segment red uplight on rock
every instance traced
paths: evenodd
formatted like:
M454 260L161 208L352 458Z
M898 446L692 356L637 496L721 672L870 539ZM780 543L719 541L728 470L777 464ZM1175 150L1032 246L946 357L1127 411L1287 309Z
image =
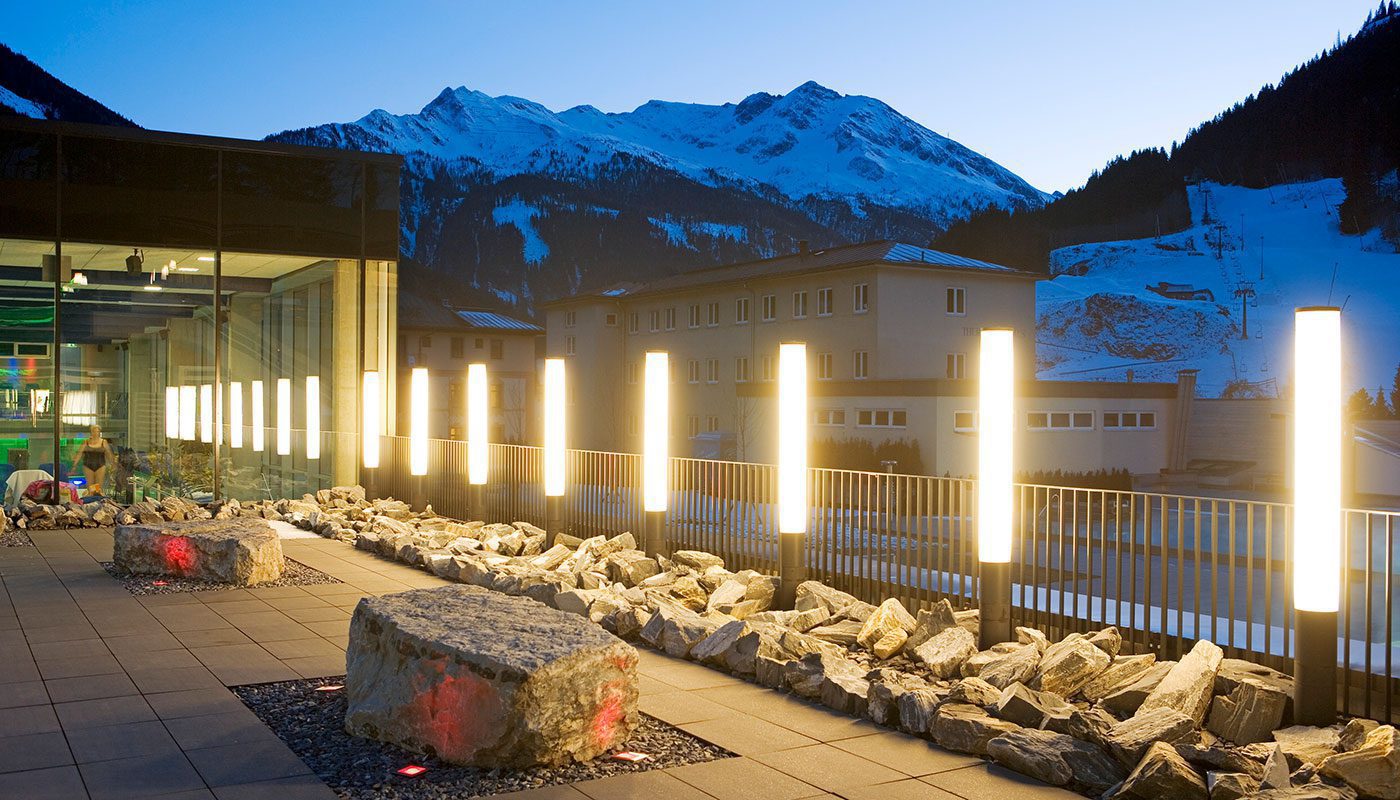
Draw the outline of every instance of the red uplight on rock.
M396 770L397 774L408 777L416 777L426 772L428 768L418 765L408 765Z
M650 759L652 757L648 754L631 751L624 751L613 754L612 758L615 760L630 762L638 762Z

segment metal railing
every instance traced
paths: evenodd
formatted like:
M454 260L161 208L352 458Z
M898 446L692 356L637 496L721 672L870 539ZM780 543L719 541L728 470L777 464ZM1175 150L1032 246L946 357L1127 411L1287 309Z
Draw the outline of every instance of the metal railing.
M1012 574L1013 624L1037 627L1056 637L1116 624L1127 652L1152 652L1164 659L1179 658L1199 637L1213 640L1231 656L1292 672L1292 506L1279 503L1165 494L1017 484ZM978 564L973 523L977 482L973 480L812 468L805 555L808 576L874 603L894 596L913 611L945 598L962 607L975 605ZM1342 712L1396 721L1400 695L1396 533L1400 513L1355 509L1345 511L1345 551L1339 643ZM666 531L672 549L703 549L721 556L730 568L777 573L776 468L770 465L673 457ZM428 477L408 476L408 440L386 436L382 466L371 479L374 491L432 505L446 515L546 524L540 448L514 445L490 445L491 480L483 495L484 509L470 509L465 442L432 440ZM640 455L571 450L561 522L575 536L642 530Z

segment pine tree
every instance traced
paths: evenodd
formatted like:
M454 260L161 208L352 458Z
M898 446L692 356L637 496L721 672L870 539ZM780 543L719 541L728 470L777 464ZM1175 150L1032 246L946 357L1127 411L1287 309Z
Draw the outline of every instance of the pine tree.
M1359 388L1346 401L1344 413L1345 418L1349 420L1368 419L1373 415L1375 406L1369 392L1364 388Z
M1396 371L1393 378L1390 396L1391 401L1390 406L1390 411L1393 418L1400 419L1400 365L1397 365Z

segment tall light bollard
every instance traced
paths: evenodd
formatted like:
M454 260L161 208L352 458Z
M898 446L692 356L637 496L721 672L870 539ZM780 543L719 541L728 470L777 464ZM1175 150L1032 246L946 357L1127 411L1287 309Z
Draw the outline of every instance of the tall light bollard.
M979 594L980 622L979 645L983 650L1012 638L1010 613L1011 585L1014 403L1014 332L1006 328L990 328L981 330L979 359L978 472L976 528L980 569Z
M796 587L806 579L805 542L809 516L808 497L808 433L806 344L801 342L785 342L780 345L778 372L778 466L777 470L779 550L778 554L780 579L778 608L791 609L795 604Z
M665 520L668 505L669 427L669 356L665 351L649 351L645 354L643 442L643 506L645 521L644 549L650 556L669 555L666 539Z
M566 482L566 385L565 362L563 358L549 358L545 360L544 379L544 430L543 467L544 492L546 499L546 529L549 534L556 535L562 531L562 503Z
M426 507L427 502L424 484L424 477L428 473L429 455L428 431L430 422L430 383L428 369L419 367L413 369L410 374L410 435L409 440L410 474L413 478L414 494L411 505L421 510Z
M485 506L485 492L489 471L488 429L489 401L487 366L483 363L473 363L468 365L466 398L467 404L467 439L469 506L471 515L478 519L486 520Z
M361 419L362 481L370 497L377 497L376 476L380 463L383 422L382 402L383 393L381 372L376 371L365 371L362 376Z
M1342 425L1340 309L1333 307L1297 308L1295 322L1293 487L1294 491L1294 517L1292 557L1295 624L1294 718L1297 724L1328 726L1337 718L1338 611L1340 598L1341 544L1341 477Z

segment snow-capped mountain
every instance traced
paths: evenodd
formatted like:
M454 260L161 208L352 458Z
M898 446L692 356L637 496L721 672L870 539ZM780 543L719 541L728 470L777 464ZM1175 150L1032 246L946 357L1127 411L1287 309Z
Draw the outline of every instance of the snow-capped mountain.
M421 153L444 159L470 159L499 177L530 173L593 176L617 155L640 159L708 185L731 184L772 187L793 201L813 198L845 200L858 209L866 204L908 209L940 227L987 206L1015 209L1042 205L1049 197L988 158L929 130L874 98L843 95L809 81L785 95L753 94L737 104L709 105L653 101L627 113L604 113L588 105L557 112L529 100L508 96L494 97L462 87L444 90L417 114L395 115L379 109L352 123L327 125L281 134L274 138L401 153Z
M26 58L0 43L0 114L13 114L39 119L49 119L133 127L134 123L91 98L67 85Z

